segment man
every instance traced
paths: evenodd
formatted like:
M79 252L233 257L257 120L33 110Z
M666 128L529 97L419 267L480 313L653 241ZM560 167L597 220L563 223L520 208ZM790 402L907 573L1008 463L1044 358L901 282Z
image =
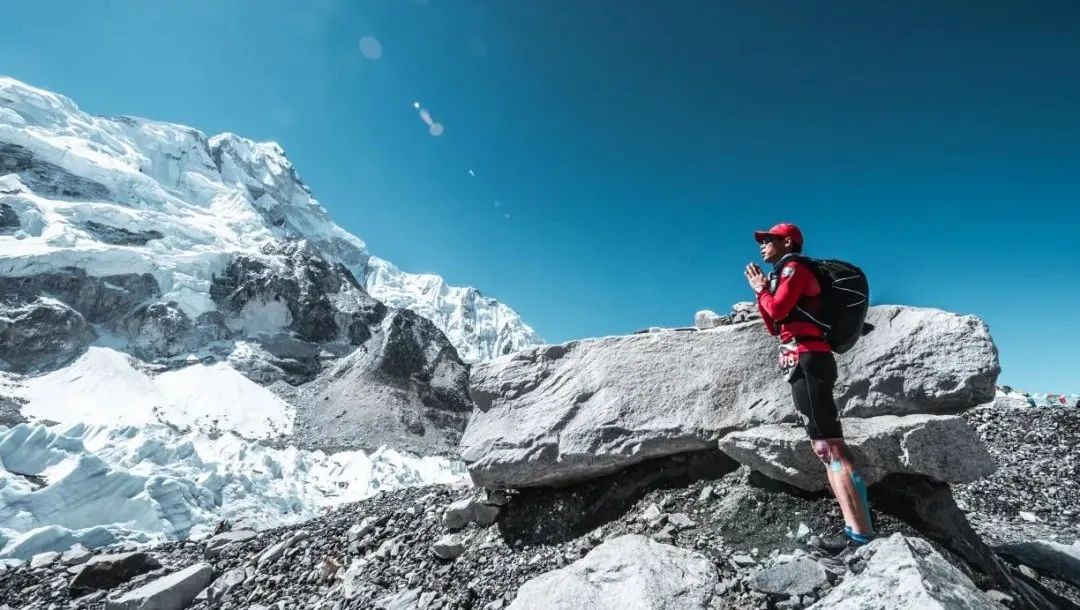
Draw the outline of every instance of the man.
M757 306L769 333L780 337L779 366L790 381L795 408L807 418L806 428L813 443L813 450L825 465L830 486L840 506L846 524L845 535L857 544L865 544L875 536L871 519L864 481L856 470L844 443L841 423L832 392L837 376L836 363L820 324L815 318L820 309L821 288L813 270L801 260L804 236L794 224L780 223L768 230L754 232L764 261L773 264L773 272L767 277L757 264L751 263L745 268L745 276L757 296Z

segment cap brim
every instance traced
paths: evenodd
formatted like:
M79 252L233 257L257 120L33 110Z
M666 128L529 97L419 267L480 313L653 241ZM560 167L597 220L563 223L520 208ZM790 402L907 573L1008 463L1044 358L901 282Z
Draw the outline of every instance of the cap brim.
M771 233L768 231L754 231L754 238L757 243L761 243L765 237L780 237L775 234Z

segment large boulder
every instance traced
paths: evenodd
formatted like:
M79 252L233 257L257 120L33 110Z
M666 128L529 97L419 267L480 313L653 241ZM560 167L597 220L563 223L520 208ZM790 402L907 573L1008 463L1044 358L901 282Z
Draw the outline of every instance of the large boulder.
M106 598L105 610L181 610L188 607L198 594L202 590L213 580L214 570L209 564L196 564L159 578L117 597Z
M100 589L110 589L131 579L136 576L161 567L160 563L155 558L144 552L128 552L123 553L99 555L90 559L82 566L69 584L69 589L72 595L76 597L84 595Z
M508 610L547 610L585 608L620 610L651 610L708 609L718 577L716 569L710 560L698 553L653 541L641 535L625 535L606 541L569 566L540 575L522 585Z
M45 297L38 297L29 302L13 301L0 301L0 369L21 373L44 370L64 365L82 353L95 337L94 331L83 316L60 301Z
M651 458L710 448L727 433L767 424L798 421L787 382L775 369L776 339L764 332L759 322L745 322L698 332L661 332L587 340L530 349L474 366L471 373L474 411L461 443L461 451L476 484L492 487L523 487L565 484L596 477ZM930 309L883 306L871 308L867 318L876 328L851 351L837 358L841 374L836 397L846 416L955 412L992 399L999 367L996 349L984 324L976 318Z
M882 416L870 418L849 418L844 421L845 441L862 475L868 484L876 483L889 474L898 473L925 475L939 481L953 483L969 482L992 473L996 467L986 448L972 428L959 416L922 415ZM771 424L729 434L719 441L720 448L732 458L769 477L811 491L826 490L828 486L825 469L812 450L811 442L801 425Z
M908 538L898 533L888 538L876 540L857 552L863 557L869 557L865 569L857 575L850 575L827 595L809 608L836 610L1003 610L1004 608L978 589L970 579L941 556L927 541L917 538Z

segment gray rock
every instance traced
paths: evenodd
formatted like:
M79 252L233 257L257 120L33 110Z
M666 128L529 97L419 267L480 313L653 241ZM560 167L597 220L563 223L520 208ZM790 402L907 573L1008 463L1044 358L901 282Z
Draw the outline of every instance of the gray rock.
M21 224L18 214L9 204L0 202L0 235L9 235L14 233L20 228Z
M864 419L852 418L844 420L845 440L865 480L871 485L891 473L921 474L944 482L956 483L972 481L994 472L995 465L985 446L971 427L958 416L908 415L904 416L882 416ZM812 443L801 426L774 424L732 433L720 440L720 448L732 458L769 477L811 491L826 490L828 486L825 469L812 450Z
M350 540L360 540L375 529L376 521L374 517L369 516L362 519L360 523L352 525L347 531L347 535Z
M491 505L476 499L465 499L452 503L448 506L444 515L444 525L451 530L463 529L468 523L474 523L484 528L495 522L500 511L500 507L496 505Z
M370 326L379 323L389 310L383 304L369 295L344 266L328 264L306 242L288 239L267 243L258 255L239 255L233 258L222 274L214 277L209 293L219 310L230 316L230 325L241 334L253 336L266 331L261 320L257 326L248 326L254 322L248 315L252 311L263 310L267 307L281 307L281 318L286 328L303 341L322 343L338 340L360 345L370 336Z
M221 551L231 544L245 542L256 537L256 532L249 530L240 529L242 530L227 531L213 536L205 540L205 547L204 554L208 559L219 555Z
M375 600L374 607L377 610L416 610L419 606L419 600L421 592L421 588L413 588L387 595Z
M97 182L74 174L60 166L37 157L32 150L19 145L5 142L0 144L0 175L17 174L21 182L38 194L52 198L75 199L86 201L106 201L114 199L108 188Z
M82 565L77 573L69 584L69 590L73 596L81 596L98 590L109 589L128 581L137 576L161 567L160 562L150 555L144 552L128 552L122 553L99 555L92 558Z
M696 523L684 513L673 513L666 516L669 524L680 530L695 527Z
M828 583L828 576L823 566L818 562L806 557L801 557L791 561L767 568L756 573L751 579L750 584L754 589L770 594L778 595L799 596L811 593Z
M890 537L876 540L859 551L862 555L869 557L865 569L857 575L850 575L810 608L825 610L946 610L959 609L976 610L1005 608L978 589L965 575L947 561L927 541L917 538L908 538L898 533Z
M435 542L432 547L432 551L435 556L444 560L453 560L460 556L465 552L466 548L464 541L459 534L449 534L444 536Z
M567 484L601 476L652 458L707 449L727 433L764 424L799 421L791 403L789 386L774 368L776 341L754 321L698 332L668 332L585 340L534 348L473 366L471 374L475 408L461 442L461 453L476 484L491 488L515 488ZM868 319L876 328L855 349L839 357L838 401L848 416L954 412L992 399L999 367L997 353L986 326L976 318L930 309L884 306L871 308Z
M794 535L795 539L800 541L810 536L811 532L810 528L804 523L800 523Z
M705 330L718 327L723 325L727 322L723 317L710 310L702 310L695 313L695 327L699 330Z
M27 276L0 277L0 294L15 296L25 301L30 301L39 297L48 297L59 301L78 312L90 323L105 323L115 321L146 301L161 294L159 287L152 274L120 274L104 276L89 276L84 270L76 268L65 268L55 271Z
M246 579L246 574L244 569L240 568L235 568L227 572L213 581L208 588L208 596L210 600L216 600L221 598L225 594L231 591L243 583Z
M106 598L105 610L181 610L189 605L195 598L213 579L213 569L209 564L199 563L159 578L115 598Z
M48 552L40 553L33 556L30 561L30 567L33 569L44 567L52 564L60 557L60 553L55 551L50 551Z
M757 561L753 557L747 554L736 554L731 556L731 561L738 567L745 567L757 564Z
M498 507L505 506L509 501L509 496L505 490L488 490L486 495L485 504Z
M305 530L300 530L295 532L287 538L265 549L258 557L256 561L257 565L261 567L271 564L278 560L284 554L286 550L292 547L299 542L310 538L310 533Z
M66 566L77 566L86 563L92 556L92 552L80 545L76 545L76 546L63 553L61 557L61 563Z
M468 384L468 370L444 335L429 321L408 310L392 310L374 329L364 348L350 353L307 385L298 406L295 435L302 446L319 448L358 447L373 450L383 445L422 454L447 454L455 451L471 409Z
M1009 559L1060 579L1080 586L1080 541L1067 545L1045 540L1007 544L995 548L995 551Z
M701 491L698 497L698 503L707 503L713 496L714 491L712 486L710 485L704 487Z
M624 535L604 542L584 557L565 567L533 578L520 587L517 596L509 606L510 610L586 608L620 610L664 610L708 608L718 576L712 562L700 554L672 546L655 542L638 535Z
M47 370L64 365L82 354L95 337L95 333L82 315L63 303L47 297L38 297L27 303L15 300L0 301L0 369L21 373Z
M198 346L190 340L193 325L191 320L175 302L146 304L137 308L119 323L122 332L128 337L132 351L144 359L152 359L159 356L172 357Z
M125 228L108 225L92 221L87 221L82 224L85 229L100 241L114 245L144 245L152 240L162 238L164 234L155 230L130 230Z

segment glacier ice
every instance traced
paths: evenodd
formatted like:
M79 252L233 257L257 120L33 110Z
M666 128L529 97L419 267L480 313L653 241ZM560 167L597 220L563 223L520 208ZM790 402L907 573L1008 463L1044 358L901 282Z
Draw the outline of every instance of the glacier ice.
M137 426L80 424L51 426L23 424L0 431L0 559L25 560L40 552L65 550L77 544L91 549L115 543L146 543L186 537L206 537L222 519L237 527L262 529L306 520L335 505L366 498L382 490L429 484L468 484L466 471L461 463L441 457L419 457L384 448L374 452L350 451L331 453L274 447L229 433L209 435L199 431L181 432L165 423Z

